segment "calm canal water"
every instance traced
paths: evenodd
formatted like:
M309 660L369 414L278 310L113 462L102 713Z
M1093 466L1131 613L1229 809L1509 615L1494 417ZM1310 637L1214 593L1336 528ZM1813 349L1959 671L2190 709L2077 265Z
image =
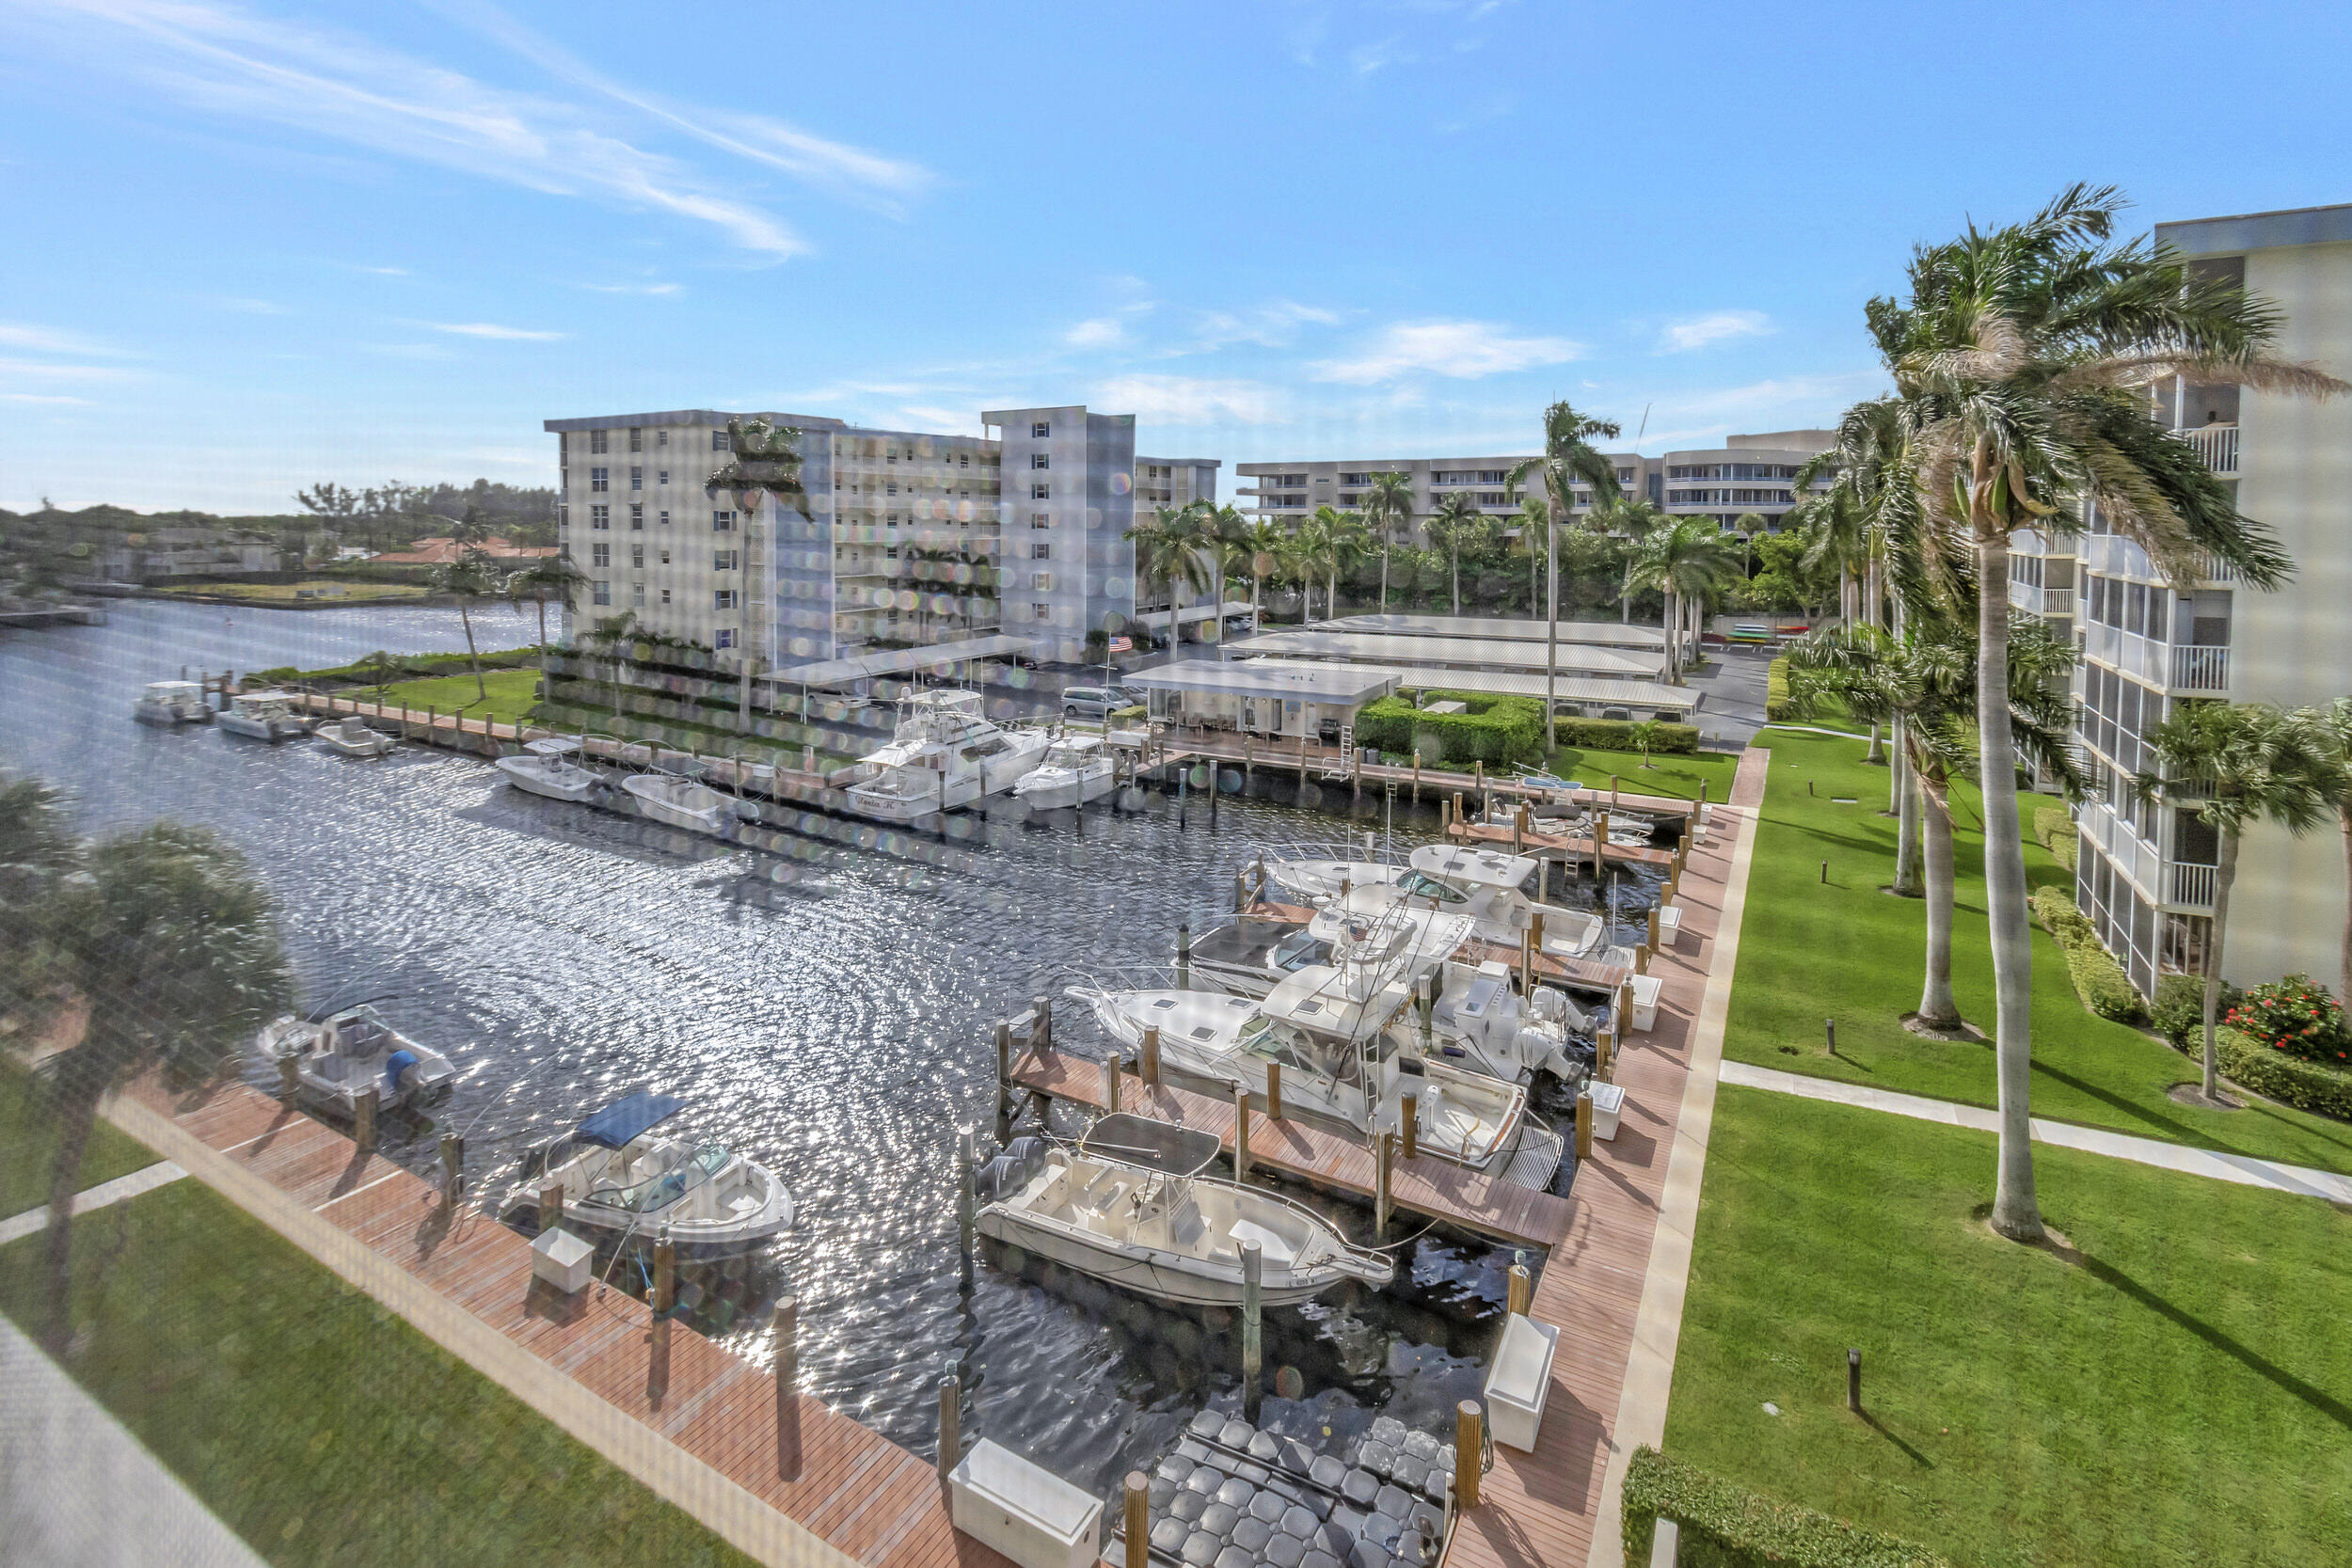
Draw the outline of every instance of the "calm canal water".
M945 844L812 818L784 856L725 848L655 827L507 791L484 762L406 747L382 763L349 763L310 744L262 747L216 731L156 732L127 717L138 685L198 669L331 666L370 652L462 649L454 610L268 611L135 602L117 603L105 626L0 635L0 763L67 785L92 829L170 816L214 827L245 850L275 893L306 1000L378 995L403 1029L449 1051L465 1074L440 1118L469 1132L470 1179L506 1180L521 1148L634 1087L662 1087L692 1101L679 1127L725 1139L785 1174L800 1218L745 1287L707 1277L706 1323L764 1361L764 1331L730 1326L737 1297L799 1293L803 1376L818 1395L919 1452L933 1447L936 1378L952 1362L973 1390L965 1424L1107 1496L1124 1470L1164 1450L1197 1409L1237 1405L1238 1354L1224 1325L1161 1310L1062 1274L1008 1273L1000 1253L983 1257L971 1295L959 1291L950 1154L961 1125L993 1148L991 1023L1060 972L1167 961L1178 920L1209 915L1250 847L1379 825L1292 805L1227 797L1213 830L1196 795L1181 827L1174 799L1154 795L1140 813L1025 822L967 818ZM1484 1243L1428 1234L1403 1247L1397 1288L1268 1313L1266 1366L1292 1398L1267 1397L1264 1424L1311 1439L1359 1431L1376 1411L1448 1433L1454 1402L1476 1394L1511 1259ZM526 643L536 624L499 610L475 616L484 647ZM389 1152L421 1168L432 1157L434 1128L396 1129ZM1368 1212L1327 1202L1352 1237L1368 1239ZM1434 828L1399 810L1400 843Z

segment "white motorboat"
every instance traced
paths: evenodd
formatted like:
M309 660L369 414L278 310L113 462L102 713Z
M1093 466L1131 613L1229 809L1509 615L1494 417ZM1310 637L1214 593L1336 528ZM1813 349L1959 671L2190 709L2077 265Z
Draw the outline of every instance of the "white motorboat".
M1542 954L1550 958L1580 958L1628 967L1634 961L1630 948L1607 945L1608 923L1593 912L1541 902L1534 895L1543 874L1540 861L1488 849L1435 844L1412 850L1403 875L1391 881L1351 886L1343 905L1347 912L1375 918L1400 904L1469 916L1478 938L1517 952L1538 916L1542 923Z
M573 1131L530 1151L505 1205L533 1204L548 1187L560 1187L564 1225L596 1241L652 1243L665 1228L679 1248L706 1253L738 1251L763 1243L788 1228L795 1210L791 1195L775 1173L713 1139L693 1141L659 1135L654 1131L685 1107L686 1101L673 1096L640 1091L582 1120Z
M1201 1175L1221 1152L1216 1134L1117 1113L1098 1120L1077 1148L1048 1150L1018 1189L981 1209L975 1223L980 1233L1143 1295L1179 1306L1239 1307L1245 1298L1241 1244L1254 1242L1260 1250L1260 1298L1265 1306L1294 1306L1349 1279L1376 1288L1390 1283L1394 1269L1387 1258L1350 1246L1329 1222L1295 1202L1261 1189Z
M908 823L1009 790L1041 761L1050 742L1042 730L1000 728L986 718L981 694L958 689L913 691L901 700L900 718L890 742L838 777L848 784L848 808L859 816L892 824Z
M377 1089L379 1109L417 1103L449 1086L455 1071L447 1056L393 1030L371 1006L364 1004L330 1012L324 1010L304 1017L284 1016L262 1029L257 1042L262 1054L275 1061L294 1059L298 1092L303 1099L348 1117L356 1115L359 1096L370 1087Z
M510 785L538 796L576 803L585 802L607 787L605 778L576 761L582 749L580 740L570 737L543 737L525 742L521 755L501 756L493 764Z
M733 800L698 782L671 773L658 772L632 774L622 781L622 789L633 800L644 817L673 827L719 837L728 836L736 817Z
M1067 736L1053 742L1034 769L1019 779L1011 787L1014 797L1040 810L1077 807L1109 795L1115 784L1113 759L1099 736Z
M134 717L139 721L164 727L213 722L215 714L205 699L203 688L199 683L186 681L164 681L147 684L134 705Z
M1297 845L1271 853L1260 852L1247 870L1255 879L1263 872L1258 890L1262 897L1314 907L1340 895L1343 889L1394 883L1409 869L1400 861L1380 858L1374 852L1371 834L1366 834L1360 852L1355 844Z
M360 758L381 757L395 748L396 741L393 736L373 731L358 715L350 715L333 724L322 725L316 733L318 737L325 746L343 756Z
M230 707L217 715L216 721L222 731L274 743L304 735L309 727L308 721L294 712L291 694L281 691L262 691L232 696Z

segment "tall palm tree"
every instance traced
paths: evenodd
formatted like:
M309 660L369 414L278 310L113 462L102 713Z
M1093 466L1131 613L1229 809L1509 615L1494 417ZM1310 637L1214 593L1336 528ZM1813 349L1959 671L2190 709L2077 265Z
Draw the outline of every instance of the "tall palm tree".
M1629 562L1625 579L1628 591L1655 588L1664 596L1662 620L1669 683L1680 684L1681 650L1687 630L1688 608L1740 574L1740 552L1709 517L1688 515L1644 538Z
M1203 518L1206 509L1197 502L1183 507L1156 506L1149 519L1140 520L1121 536L1135 546L1137 580L1159 580L1170 618L1170 647L1179 641L1176 596L1179 579L1194 592L1204 592L1213 581L1214 568L1201 555L1208 530Z
M2345 1006L2352 1008L2352 697L2341 697L2324 708L2304 710L2298 717L2311 725L2326 744L2337 768L2334 792L2335 807L2342 832L2347 883L2346 922L2342 942L2338 999Z
M1898 477L1901 447L1899 403L1883 396L1852 404L1841 418L1834 444L1801 466L1793 481L1799 499L1787 516L1812 536L1801 564L1816 571L1834 564L1838 574L1842 610L1849 623L1880 627L1891 563L1890 553L1913 535L1890 527L1884 515L1891 506L1899 513L1914 504L1914 493L1889 480ZM1890 806L1899 812L1897 892L1903 892L1914 847L1902 830L1906 820L1915 829L1915 813L1901 818L1906 765L1899 737L1890 778ZM1868 762L1886 761L1878 725L1872 724ZM1901 573L1905 585L1916 585L1916 571ZM1827 488L1814 488L1826 476Z
M1318 507L1313 515L1300 526L1296 540L1299 558L1305 572L1323 575L1327 589L1325 618L1336 618L1336 584L1338 575L1364 554L1371 538L1359 514L1341 511L1327 504Z
M1918 1019L1929 1026L1951 1030L1963 1022L1950 985L1955 870L1949 790L1953 779L1973 774L1972 752L1976 721L1975 651L1971 626L1957 619L1920 618L1898 636L1867 626L1822 628L1799 641L1790 653L1789 706L1797 717L1811 717L1825 697L1836 696L1853 718L1868 722L1896 724L1918 782L1926 828L1926 961ZM2039 618L2020 616L2011 628L2009 716L2020 748L2054 777L2070 800L2081 794L2082 783L2071 748L2072 709L2062 683L2075 657L2071 642L2056 637Z
M2243 829L2265 819L2298 836L2326 818L2334 807L2341 777L2330 738L2318 727L2266 705L2184 700L2164 721L2145 732L2142 742L2157 766L2133 775L2132 789L2142 800L2169 801L2216 829L2219 838L2213 911L2204 954L2202 1088L2208 1100L2217 1094L2216 1022L2226 930Z
M1547 536L1550 524L1548 502L1533 498L1519 501L1518 525L1520 535L1520 547L1527 556L1529 571L1528 616L1533 619L1538 612L1540 591L1538 574L1548 557Z
M1393 532L1397 527L1410 528L1413 499L1409 477L1397 471L1372 474L1370 487L1362 497L1362 516L1378 537L1382 564L1379 608L1385 613L1388 600L1390 557Z
M460 610L471 668L477 681L478 700L486 702L486 692L470 622L470 603L494 592L495 578L487 555L474 546L464 546L457 559L434 570L433 586L436 592L454 597Z
M1492 520L1479 508L1474 494L1466 490L1454 490L1442 498L1426 526L1433 541L1447 551L1451 563L1453 614L1460 616L1459 563L1464 545L1476 545L1492 535Z
M1549 580L1545 742L1547 755L1555 744L1558 621L1557 531L1561 522L1572 513L1576 484L1581 482L1592 488L1597 512L1616 502L1620 496L1613 462L1591 443L1597 439L1617 439L1622 429L1617 423L1584 416L1564 400L1548 407L1544 419L1543 454L1516 464L1505 478L1512 488L1522 486L1531 474L1542 477L1546 506L1545 533Z
M1246 535L1247 573L1251 584L1251 609L1253 628L1261 619L1262 589L1266 578L1275 575L1283 566L1283 554L1291 536L1279 524L1270 519L1262 519L1248 528Z
M292 998L292 981L264 892L233 848L208 831L167 822L72 848L67 873L47 879L36 901L43 918L40 949L53 995L73 996L87 1005L87 1021L77 1040L41 1065L42 1098L58 1117L60 1134L51 1171L45 1260L48 1283L47 1343L61 1356L72 1339L71 1207L99 1105L108 1092L161 1066L205 1073L228 1060Z
M564 554L543 557L530 566L510 575L504 581L504 592L518 615L526 597L535 603L538 616L539 646L544 651L548 645L546 610L549 597L568 605L575 594L591 580Z
M2220 558L2252 589L2276 588L2291 572L2291 562L2264 527L2239 515L2228 490L2185 441L2150 419L2146 388L2175 376L2319 396L2345 389L2342 382L2270 356L2280 314L2235 284L2192 274L2174 251L2109 239L2122 200L2112 190L2074 186L2026 221L1916 250L1909 268L1910 299L1870 301L1867 323L1895 379L1904 472L1918 496L1916 525L1939 548L1921 551L1932 565L1957 554L1973 560L1978 584L1979 709L1998 710L2007 684L2009 537L2078 499L2099 509L2114 533L2142 547L2164 575L2182 586L2199 579L2204 553ZM2030 1148L2030 942L2010 726L1990 722L1979 731L1987 884L1997 1006L1996 1071L2001 1116L2000 1152L1991 1223L1998 1234L2025 1242L2042 1237Z

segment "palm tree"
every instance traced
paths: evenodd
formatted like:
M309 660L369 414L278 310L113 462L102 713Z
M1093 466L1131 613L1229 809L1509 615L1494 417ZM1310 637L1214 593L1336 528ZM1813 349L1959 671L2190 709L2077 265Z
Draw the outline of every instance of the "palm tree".
M1528 559L1530 590L1528 603L1528 615L1533 619L1538 612L1538 573L1548 555L1546 545L1549 522L1548 502L1529 497L1521 501L1518 520L1521 547Z
M1669 682L1680 685L1680 659L1688 605L1704 601L1704 596L1740 574L1740 551L1709 517L1688 515L1643 539L1628 565L1625 580L1628 594L1637 589L1657 589L1664 597L1662 621Z
M2352 697L2340 697L2325 708L2304 710L2298 715L2328 747L2336 765L2335 805L2342 832L2347 879L2346 923L2342 944L2338 995L2340 1002L2352 1008Z
M2005 600L2010 535L2077 500L2097 507L2113 533L2143 548L2165 577L2184 586L2204 576L2203 556L2217 556L2252 589L2275 588L2292 566L2266 529L2237 514L2230 492L2185 441L2150 418L2146 388L2175 376L2320 396L2346 389L2342 382L2270 356L2279 312L2224 279L2193 275L2172 250L2108 240L2121 201L2112 190L2074 186L2026 221L1917 250L1909 267L1910 300L1873 299L1867 322L1897 384L1902 473L1916 494L1924 556L1947 581L1949 556L1973 559L1978 593L1979 709L1996 710L2007 689L2009 624ZM2044 1233L2034 1194L2030 1129L2030 945L2013 740L2008 724L1980 727L1987 890L1998 1014L1995 1039L2002 1138L1991 1225L2009 1239L2032 1242Z
M2217 1095L2216 1023L2226 931L2243 828L2265 819L2298 836L2326 818L2340 797L2341 770L2334 761L2332 737L2321 729L2266 705L2184 700L2164 721L2145 732L2142 742L2158 766L2133 775L2132 789L2143 800L2170 802L2217 830L2219 840L2213 911L2204 954L2202 1089L2208 1101Z
M1615 503L1620 495L1613 462L1591 444L1596 439L1617 439L1621 428L1617 423L1583 416L1564 400L1549 405L1544 417L1544 453L1513 466L1505 483L1516 490L1532 474L1541 475L1546 494L1545 539L1549 579L1545 746L1547 755L1556 742L1557 632L1558 615L1557 530L1573 507L1576 483L1581 482L1592 488L1596 512Z
M1834 445L1802 464L1793 481L1799 499L1788 518L1812 536L1801 565L1814 572L1834 564L1838 574L1841 613L1848 623L1880 627L1884 582L1883 567L1894 540L1912 536L1890 529L1883 514L1892 507L1900 512L1912 504L1914 493L1891 483L1900 452L1899 406L1894 398L1877 398L1855 404L1842 416ZM1902 765L1899 741L1890 784L1890 800L1900 812ZM1910 853L1899 823L1897 891L1901 892ZM1872 724L1868 763L1886 761L1878 724ZM1830 480L1826 490L1813 487L1824 475Z
M1337 576L1363 554L1371 537L1359 514L1340 511L1327 504L1318 507L1313 515L1300 526L1295 544L1303 572L1322 575L1327 582L1326 612L1326 619L1335 617Z
M542 557L532 565L510 575L504 582L504 592L518 615L527 597L535 603L537 609L540 649L547 649L546 608L550 596L568 605L574 594L591 580L564 554Z
M1490 536L1493 525L1490 518L1480 509L1472 492L1455 489L1443 497L1426 526L1433 541L1448 551L1451 565L1453 614L1461 614L1459 580L1460 554L1465 544L1476 545Z
M1949 789L1953 779L1969 775L1976 721L1975 650L1967 623L1955 619L1919 618L1898 636L1871 626L1826 627L1799 641L1790 653L1789 706L1798 717L1811 717L1825 697L1836 696L1853 717L1866 722L1892 724L1905 748L1925 806L1927 906L1925 974L1917 1019L1932 1028L1957 1029L1962 1021L1950 984L1955 869ZM2009 712L2019 746L2057 780L2069 799L2080 798L2083 784L2070 746L2072 711L2063 682L2074 660L2074 648L2037 618L2020 616L2011 629Z
M1151 517L1133 526L1121 536L1135 546L1137 580L1160 580L1170 619L1170 647L1178 642L1176 585L1180 578L1192 592L1205 591L1211 584L1214 570L1201 555L1206 531L1203 520L1205 508L1196 501L1184 507L1157 506Z
M437 568L433 575L434 591L454 597L460 610L471 668L477 681L478 700L486 703L486 690L470 626L469 602L493 592L494 580L487 555L475 546L467 545L455 560Z
M1362 516L1376 533L1383 562L1379 608L1385 613L1388 600L1390 555L1393 530L1398 525L1409 528L1412 518L1412 492L1408 476L1396 472L1383 472L1371 475L1371 485L1362 498Z
M1246 535L1247 570L1251 585L1251 609L1253 628L1260 623L1263 586L1267 578L1275 575L1283 565L1284 553L1291 537L1279 523L1269 519L1262 519L1248 528Z
M49 1347L61 1357L72 1340L71 1210L97 1110L106 1093L161 1066L206 1073L230 1057L292 997L292 983L264 891L231 847L207 831L166 822L71 849L68 873L48 878L38 903L43 927L40 948L55 994L85 1002L88 1019L77 1040L41 1065L42 1095L58 1117L60 1134L51 1172L46 1248Z

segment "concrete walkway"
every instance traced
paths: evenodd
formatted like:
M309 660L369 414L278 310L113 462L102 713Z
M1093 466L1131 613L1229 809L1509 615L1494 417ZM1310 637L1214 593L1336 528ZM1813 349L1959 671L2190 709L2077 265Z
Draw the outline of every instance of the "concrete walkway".
M177 1163L163 1161L137 1171L97 1185L75 1196L71 1209L76 1217L183 1179L187 1174ZM48 1205L43 1206L0 1221L0 1246L45 1230L49 1217Z
M198 1500L180 1481L4 1316L0 1319L0 1558L14 1568L140 1568L166 1563L194 1568L261 1568L262 1560Z
M2193 1175L2315 1197L2352 1206L2352 1178L2335 1173L2036 1117L2030 1122L2032 1140ZM2000 1119L1995 1110L1876 1089L1866 1085L1791 1073L1739 1062L1724 1062L1719 1072L1721 1083L1857 1107L1996 1133Z

